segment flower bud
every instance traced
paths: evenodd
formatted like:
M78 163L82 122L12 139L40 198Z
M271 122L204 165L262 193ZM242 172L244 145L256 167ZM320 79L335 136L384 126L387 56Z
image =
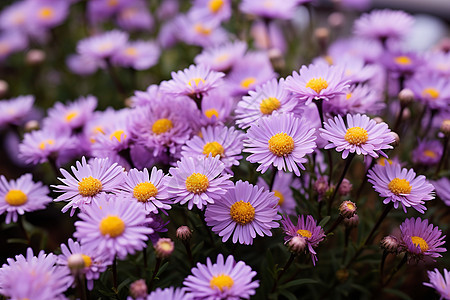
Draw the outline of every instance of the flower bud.
M382 249L383 249L390 253L397 253L398 251L399 244L398 239L394 236L390 235L383 238L380 243Z
M0 97L3 97L8 92L9 88L9 86L7 82L3 80L0 80Z
M169 238L160 238L157 242L155 246L154 245L155 249L156 257L163 259L170 257L170 256L174 250L174 245L173 241Z
M28 65L36 65L40 64L45 60L46 56L45 52L39 49L32 49L27 52L25 60Z
M320 176L315 182L313 186L314 190L320 195L324 195L328 189L329 187L328 182L326 177L322 176Z
M374 117L373 120L378 124L384 122L384 120L380 117Z
M356 204L350 201L343 201L339 207L340 215L345 218L350 218L354 216L356 212L357 206L356 208Z
M409 89L402 89L398 95L399 100L401 105L404 106L408 106L414 99L414 93Z
M305 250L306 246L306 240L304 237L296 236L295 235L288 243L288 247L291 252L295 254L299 254L303 252Z
M450 119L447 119L443 121L441 125L440 130L444 135L449 136L450 134Z
M85 267L85 261L83 257L83 255L78 253L79 254L73 254L70 256L69 257L67 261L67 264L72 274L77 274L81 272Z
M141 298L145 298L146 297L148 293L147 286L144 279L140 279L135 281L130 285L130 295L135 299Z
M403 110L402 119L403 120L408 120L411 116L411 112L409 108L407 107Z
M394 147L398 146L400 142L400 138L398 134L396 132L392 131L389 134L393 136L394 138L394 140L391 145Z
M358 226L359 222L359 218L357 214L354 214L352 217L348 218L344 218L343 223L344 221L344 225L348 228L353 228Z
M273 48L268 51L268 55L271 63L275 70L282 70L285 66L285 61L282 53L279 49L275 48Z
M344 23L345 19L345 16L340 12L334 12L330 14L327 20L329 25L332 27L337 28L341 27Z
M183 241L187 241L191 239L192 235L192 232L188 226L181 226L177 229L176 233L176 237L181 240Z
M352 189L352 185L348 179L344 178L340 186L338 191L340 195L344 196L348 195L351 191Z
M39 122L36 120L31 120L27 122L26 121L24 128L26 132L30 132L34 130L36 130L40 128Z

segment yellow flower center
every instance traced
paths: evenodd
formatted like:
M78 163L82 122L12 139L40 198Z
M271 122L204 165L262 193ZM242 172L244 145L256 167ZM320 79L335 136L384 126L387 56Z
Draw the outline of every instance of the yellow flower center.
M173 124L171 120L164 118L163 118L154 122L153 126L152 124L152 129L153 133L157 134L157 135L168 132L170 130L173 128Z
M125 228L125 224L123 220L119 217L115 215L110 215L102 219L99 225L99 229L102 235L106 236L107 235L114 238L121 235L124 232Z
M217 119L219 116L219 114L217 110L215 109L209 109L205 111L205 116L209 118L210 119L213 117L211 116L216 116Z
M199 194L205 192L209 186L209 182L208 178L204 174L198 173L194 173L187 177L187 178L185 182L186 189L190 192L197 194Z
M346 100L348 100L352 97L352 93L347 93L346 96Z
M354 204L352 203L347 203L346 205L349 210L354 211L356 208Z
M209 10L213 13L217 13L222 7L224 4L224 0L210 0L208 4L208 6Z
M397 64L402 65L409 65L413 62L412 61L408 56L398 56L394 58L394 60Z
M427 97L428 97L434 100L438 98L440 94L438 90L434 88L428 87L430 88L425 88L422 92L422 96Z
M294 147L294 141L292 137L287 134L282 132L274 135L269 139L268 144L269 150L274 154L280 157L285 156L289 154L293 151Z
M230 213L232 220L241 225L244 225L254 220L255 214L255 209L250 203L242 201L235 202L230 209Z
M386 162L390 164L391 166L393 162L393 161L389 159L383 158L382 158L378 160L377 163L378 165L385 166L386 164Z
M119 1L117 0L108 0L107 3L108 6L113 7L118 5Z
M204 85L205 81L205 80L201 78L193 78L189 80L188 85L191 87L193 87L193 85L196 86L198 86L201 81Z
M284 197L282 193L277 190L272 191L274 192L275 196L279 198L278 205L279 206L281 206L284 202Z
M54 144L54 140L53 139L50 139L46 140L40 143L39 145L39 149L43 150L45 149L47 145L52 145Z
M260 112L266 115L272 114L273 111L279 109L281 105L280 101L276 98L274 97L270 97L263 100L262 101L260 105Z
M416 236L412 236L411 239L413 243L416 247L419 246L420 246L421 252L426 252L429 248L428 244L427 243L423 238Z
M229 289L233 286L234 282L232 278L230 276L223 274L219 274L221 275L213 276L213 277L210 281L210 286L213 290L217 288L222 292L224 289L225 288Z
M251 85L252 85L256 82L256 78L252 77L248 77L244 79L240 82L240 86L245 89L249 89Z
M111 49L112 49L113 45L111 42L106 42L104 43L99 45L98 50L104 52L102 51L107 51Z
M65 117L65 121L68 123L73 119L78 116L78 112L76 111L72 111L68 113L67 113Z
M153 183L149 182L141 182L134 187L133 192L133 196L140 202L146 203L151 197L155 197L158 193L158 189L155 187Z
M54 12L52 8L50 7L44 7L40 9L38 14L40 19L46 20L50 20L54 16Z
M368 138L368 132L364 129L360 127L352 127L347 130L345 135L344 137L347 142L353 145L357 145L358 146L367 142Z
M308 230L303 229L299 229L298 231L297 229L297 234L298 234L303 237L310 238L311 238L312 234L312 232Z
M137 52L136 48L133 47L129 47L125 49L125 54L129 56L133 56L133 57L137 55L138 54L138 50Z
M85 197L90 197L94 196L100 192L102 191L102 184L100 180L92 177L93 176L89 176L82 179L78 184L78 188L79 194Z
M194 26L194 30L199 34L204 35L210 35L212 31L213 30L204 26L200 23L198 23Z
M111 139L109 140L113 140L113 138L115 138L120 142L124 141L126 138L127 137L125 133L124 134L124 130L117 130L115 131L111 134L109 138Z
M27 202L28 198L26 194L20 190L16 190L12 189L13 190L9 190L7 194L5 196L5 200L9 205L14 206L19 206L24 204Z
M424 155L431 158L436 158L437 156L437 155L434 151L430 150L426 150L423 152L423 156Z
M324 79L320 77L318 78L313 78L308 81L306 85L306 88L310 88L319 94L322 90L327 88L328 86L328 82Z
M219 143L215 141L214 141L204 145L203 150L203 155L204 153L207 157L210 153L214 158L216 155L220 155L220 157L222 157L224 153L224 149L222 145Z
M85 268L89 268L92 264L92 260L90 256L89 256L82 254L82 256L85 266Z
M324 58L329 65L333 65L333 58L329 55L325 56Z
M395 194L397 195L402 194L409 194L411 191L412 187L406 179L394 178L388 185L389 190Z
M226 61L229 57L229 55L225 53L226 54L223 54L219 56L214 60L218 63L220 63Z

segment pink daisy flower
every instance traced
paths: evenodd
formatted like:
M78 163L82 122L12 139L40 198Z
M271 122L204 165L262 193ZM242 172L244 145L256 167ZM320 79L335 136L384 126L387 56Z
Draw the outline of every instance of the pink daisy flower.
M265 173L271 165L275 166L278 170L288 170L300 176L299 167L304 170L303 164L308 160L304 156L313 152L316 147L314 140L317 138L314 135L315 129L311 127L305 119L300 119L295 117L291 114L275 114L266 118L262 118L258 123L250 128L247 133L247 139L244 144L245 152L253 153L246 159L253 163L259 163L257 170Z
M212 231L222 237L222 241L225 242L232 236L232 242L242 244L251 245L256 235L263 236L272 236L271 229L279 227L279 223L275 222L282 218L277 213L277 205L279 198L272 193L261 188L239 180L233 189L228 190L221 200L207 206L205 214L205 219L208 226L213 226Z
M185 279L183 284L192 297L196 299L248 299L255 294L255 289L259 287L259 281L252 281L252 279L257 273L242 261L236 263L233 256L229 255L225 261L222 253L217 256L217 262L213 264L208 256L206 265L198 263L196 267L191 270L192 274Z
M213 157L210 156L201 158L195 157L184 157L177 163L177 167L169 169L170 177L168 178L167 185L169 195L174 199L174 203L178 203L182 204L188 203L188 209L191 210L195 204L201 211L205 205L213 203L221 198L226 191L232 187L232 183L229 179L231 175L223 173L225 166L220 160L219 156Z
M369 155L375 158L377 158L380 154L387 157L382 150L394 148L389 144L394 142L394 136L390 134L391 131L385 122L377 123L365 115L356 114L356 115L347 114L346 118L347 122L347 126L340 115L334 117L334 120L330 118L327 123L324 123L324 128L319 129L321 137L330 142L325 147L325 149L335 148L339 152L343 151L342 158L345 159L351 153L355 153L359 155Z

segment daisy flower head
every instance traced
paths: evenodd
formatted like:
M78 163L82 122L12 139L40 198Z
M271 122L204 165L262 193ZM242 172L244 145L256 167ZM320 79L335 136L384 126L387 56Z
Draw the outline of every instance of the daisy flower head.
M234 110L235 102L233 98L230 93L229 89L226 86L222 85L220 87L213 89L206 94L202 99L201 104L201 111L202 115L199 121L201 126L214 125L224 124L230 121L230 116L233 110Z
M232 189L228 190L221 200L207 206L205 214L205 219L208 226L213 226L212 231L222 237L222 242L226 242L232 235L232 242L235 243L239 242L240 244L251 245L256 235L263 236L272 236L271 229L279 227L279 223L275 222L282 218L277 213L277 206L279 199L278 197L261 187L239 180Z
M411 30L414 23L414 18L410 15L403 11L396 11L388 9L382 10L375 10L369 13L365 13L358 19L354 22L354 32L356 36L360 37L385 41L388 39L392 39L396 40L404 38L409 31Z
M424 282L423 284L430 287L435 289L438 294L440 295L441 299L450 300L450 273L447 269L443 269L443 273L444 275L441 274L437 268L436 267L433 271L429 271L427 272L428 276L430 282Z
M305 240L314 265L317 261L317 257L314 248L316 248L320 242L324 240L325 236L323 228L321 226L317 225L317 221L310 215L305 216L303 215L299 215L297 225L294 225L288 216L284 216L282 221L283 228L286 234L285 238L284 238L286 242L290 241L294 237L298 236L304 238Z
M410 80L405 83L405 86L413 91L415 98L420 102L426 106L432 109L445 109L445 107L448 107L450 99L450 79L441 76L431 75L417 75Z
M9 124L19 125L25 121L25 119L32 110L34 102L35 101L34 96L30 95L20 96L19 97L7 100L0 100L0 128Z
M123 1L124 6L118 11L117 15L116 20L117 25L124 30L129 32L141 30L146 31L152 31L155 22L151 13L150 12L146 2L136 1Z
M226 72L230 71L237 61L241 59L244 55L247 49L247 44L242 41L237 41L233 42L230 42L212 47L206 48L198 55L194 59L195 63L199 65L204 65L210 68L211 70L219 72ZM208 0L211 1L222 1L220 0Z
M349 87L349 80L344 79L344 68L341 66L331 66L324 64L312 64L308 66L302 66L298 73L294 71L291 76L288 76L285 83L285 88L293 93L295 97L302 101L307 105L313 101L321 99L325 101L328 101L337 96L345 93L345 89Z
M445 244L445 235L442 235L442 231L438 227L428 223L428 220L423 220L418 217L417 219L411 218L404 221L400 226L402 245L412 258L418 260L422 260L425 256L429 256L433 258L441 257L442 255L438 252L446 252L447 248L439 247Z
M92 290L94 285L94 280L98 279L101 273L106 272L107 267L112 264L112 261L105 260L99 257L96 253L91 251L87 251L84 246L82 246L77 242L69 238L67 244L61 244L61 250L62 254L58 256L57 264L62 266L66 266L70 271L69 261L73 255L81 255L83 259L84 264L84 268L81 270L85 277L87 281L88 290Z
M325 147L325 149L337 148L335 150L342 153L342 158L345 159L351 153L355 153L359 155L369 155L372 157L376 158L380 155L386 156L382 150L394 148L390 144L395 140L387 124L383 122L377 123L365 115L357 114L355 115L347 114L346 118L347 126L344 122L343 118L339 115L329 119L328 122L324 123L324 128L319 129L321 137L329 142Z
M244 134L240 131L236 130L232 127L220 126L209 126L205 128L201 128L201 136L195 136L186 142L186 145L182 147L181 155L186 157L193 156L204 157L213 156L211 157L219 156L221 162L223 162L225 166L225 170L230 174L232 165L239 165L239 160L243 158L241 154L243 147Z
M8 224L12 221L17 223L18 215L22 215L26 212L29 212L44 209L52 200L48 195L49 191L48 187L43 185L41 182L33 182L31 174L26 174L15 180L8 181L2 174L0 177L0 214L7 212L5 223Z
M440 160L443 153L443 147L441 142L437 140L432 140L428 141L424 140L419 140L418 145L412 152L412 159L414 163L427 166L436 165Z
M59 169L64 178L57 178L65 185L52 185L56 192L64 193L58 197L53 201L64 201L69 203L62 208L63 214L71 208L70 214L72 217L78 207L82 212L88 207L94 204L103 193L115 193L119 192L125 180L123 168L115 163L111 163L108 158L101 159L96 157L87 164L86 159L83 155L81 162L76 161L76 167L72 165L71 169L74 175L72 175L64 169Z
M210 258L207 258L206 265L198 263L191 271L193 275L189 275L182 284L186 287L188 293L195 299L248 299L255 294L255 289L259 287L259 280L251 281L256 274L256 272L252 270L250 266L246 265L243 261L235 262L234 257L230 255L225 260L222 254L218 254L217 262L213 264Z
M385 53L381 58L381 63L391 72L391 76L396 77L402 76L409 77L415 73L424 62L423 58L416 52L410 51L403 51L393 50L395 51Z
M93 74L101 67L104 65L96 59L90 56L86 55L73 54L68 56L66 60L66 64L69 70L73 73L82 76L87 76Z
M197 65L192 65L182 71L174 72L171 73L172 79L161 84L161 91L169 94L186 95L192 97L199 98L213 88L219 86L221 78L225 76L225 73L213 71L203 65L195 66Z
M278 199L278 203L277 207L279 212L285 214L294 214L296 205L296 202L293 196L293 192L291 188L300 189L300 181L296 180L292 173L286 173L282 171L278 171L275 176L272 191ZM262 177L259 177L257 183L258 186L263 187L269 191L269 186Z
M129 42L124 48L120 50L112 56L112 62L116 65L123 67L130 67L136 70L144 70L149 68L155 65L158 61L160 54L160 50L155 42L148 41L137 41L133 42Z
M230 19L231 13L231 0L195 0L191 9L191 14L198 16L199 19L213 19L222 22Z
M261 118L269 116L276 112L283 113L293 112L293 111L297 105L297 100L293 98L290 94L284 87L285 83L283 78L277 81L277 79L273 79L260 86L256 87L255 91L249 91L249 95L242 97L242 100L238 102L236 113L236 124L241 128L247 128L256 122Z
M30 25L48 28L54 27L61 24L66 18L69 12L70 2L62 1L34 1L30 3L29 11Z
M433 182L432 183L436 190L436 193L441 200L448 206L450 206L450 179L445 177L442 177L442 178Z
M148 169L144 168L142 172L134 168L128 172L126 176L126 180L123 186L121 196L134 202L138 202L147 214L152 213L158 213L158 209L163 211L171 208L166 186L166 178L162 170L158 170L156 167L152 167L150 174Z
M220 22L218 19L210 18L199 18L199 16L196 12L191 10L187 15L179 15L174 19L174 23L169 25L166 30L165 34L173 35L179 40L191 45L195 45L203 47L212 47L224 43L228 40L228 32L220 26ZM164 44L170 44L170 41L160 41ZM165 40L170 39L170 37L166 35ZM159 38L163 40L163 37Z
M275 166L278 170L287 170L294 173L300 177L299 167L304 170L303 164L307 161L305 155L312 153L316 147L315 139L314 135L315 131L304 118L300 119L295 117L291 114L273 114L275 115L260 119L256 125L251 126L247 133L247 138L244 144L245 151L252 154L246 158L250 163L259 163L257 170L265 173L271 165Z
M108 59L114 54L118 51L125 47L128 40L128 34L119 30L113 30L95 36L86 38L78 42L77 48L77 52L82 55L87 55L99 59Z
M298 0L266 0L262 1L258 0L243 0L239 7L241 11L247 14L257 16L268 19L290 19L293 17L297 4Z
M369 182L373 184L374 189L379 193L381 197L385 198L383 202L385 204L392 202L396 210L400 204L401 204L405 213L407 212L407 207L411 207L423 214L426 208L423 204L427 201L434 199L434 186L427 181L425 176L421 175L416 177L416 174L413 169L400 168L402 167L398 164L385 164L385 166L379 165L375 165L368 173Z
M72 284L73 280L68 269L57 265L57 256L52 254L46 254L41 250L38 255L34 256L32 248L27 248L26 256L18 255L14 259L8 258L6 263L0 269L0 294L11 299L51 299L60 300L67 299L63 294Z
M213 203L218 200L232 187L232 183L229 179L231 175L223 173L225 166L220 160L219 156L213 157L209 156L207 157L184 157L177 162L177 166L169 170L171 177L168 178L167 184L169 196L174 198L174 203L179 203L182 205L188 202L188 209L191 210L195 204L201 211L205 205Z
M154 230L145 225L152 220L147 217L146 213L138 203L134 202L126 201L114 195L102 194L96 203L86 208L86 210L78 215L81 220L75 222L76 231L74 235L80 242L85 247L86 251L91 251L98 254L104 259L111 260L117 255L118 258L123 259L129 254L133 254L137 251L144 249L149 236Z

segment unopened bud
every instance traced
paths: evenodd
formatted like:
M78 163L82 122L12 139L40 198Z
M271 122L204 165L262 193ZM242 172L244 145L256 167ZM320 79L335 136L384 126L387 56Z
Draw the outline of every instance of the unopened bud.
M414 93L409 89L402 89L398 95L399 100L401 105L404 106L408 106L414 99Z
M321 43L325 42L326 43L328 41L330 33L328 29L324 27L320 27L316 29L315 28L314 35L319 42Z
M303 252L305 250L306 246L306 240L304 237L296 236L295 235L288 243L288 247L291 252L295 254L299 254Z
M381 240L381 248L385 250L390 253L397 253L398 251L399 243L396 237L390 235L385 237Z
M140 279L135 281L130 285L130 295L135 299L141 298L145 298L147 296L148 292L147 286L144 279Z
M133 101L131 97L127 98L124 100L124 102L125 106L128 107L132 107L133 103Z
M39 122L36 120L31 120L27 122L26 123L24 127L24 128L26 132L30 132L36 130L40 128Z
M328 24L332 27L337 28L341 27L344 23L345 19L345 17L342 13L338 12L334 12L330 14L328 18Z
M325 176L320 176L315 182L313 187L316 192L320 195L324 195L328 189L329 188L328 181Z
M356 208L356 204L350 201L343 201L339 207L340 215L345 218L350 218L354 216L356 212L357 206Z
M85 267L85 261L83 257L83 255L78 253L79 254L73 254L70 256L69 257L67 261L67 264L72 274L77 274L82 271Z
M348 179L344 178L340 186L338 191L340 195L344 196L348 195L351 191L352 189L352 185Z
M450 119L447 119L443 121L441 125L440 130L444 135L449 136L450 134Z
M176 237L181 240L183 241L187 241L191 239L192 235L192 232L188 226L181 226L177 229L176 233Z
M392 132L388 133L394 137L394 141L390 144L395 147L399 145L400 143L400 139L399 135L395 132L391 131Z
M378 124L384 122L384 120L380 117L376 117L372 119Z
M9 86L7 82L3 80L0 80L0 97L2 97L6 95L9 89Z
M169 238L160 238L157 242L155 246L155 253L158 258L163 259L170 257L170 256L174 250L174 245L173 241Z
M46 56L45 52L39 49L32 49L27 52L25 60L28 65L36 65L40 64L45 60Z
M284 69L285 65L285 60L283 56L283 53L277 48L273 48L268 51L268 55L271 63L275 70L280 70Z
M402 119L403 120L408 120L411 116L411 112L409 108L407 107L403 110Z
M352 217L348 218L344 218L343 223L344 221L344 225L348 228L353 228L358 226L359 222L359 218L357 214L354 214Z

